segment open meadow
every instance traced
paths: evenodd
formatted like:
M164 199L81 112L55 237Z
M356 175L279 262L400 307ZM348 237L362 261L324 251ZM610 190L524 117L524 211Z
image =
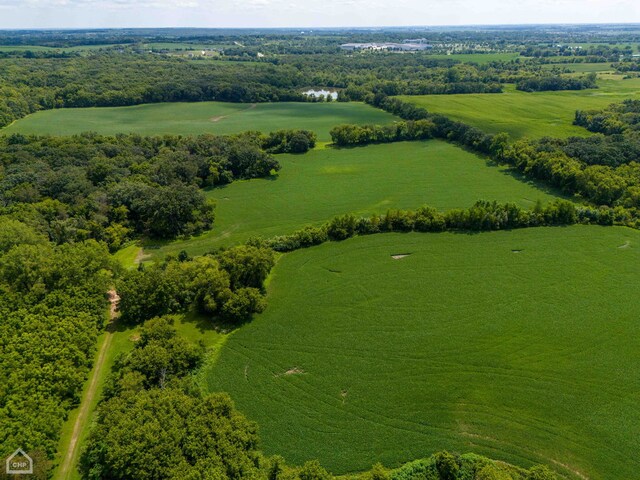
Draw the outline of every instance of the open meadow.
M289 128L308 129L317 133L320 141L330 141L329 131L334 126L343 123L388 123L398 118L392 115L362 103L296 103L292 102L249 104L214 102L172 103L148 104L126 107L79 108L40 111L24 118L1 130L0 134L10 134L14 133L31 134L69 135L92 131L107 135L119 133L136 133L144 135L192 135L208 133L222 135L251 130L266 132Z
M192 254L201 254L221 246L239 243L252 236L270 237L289 233L306 225L322 223L337 215L350 213L366 215L384 213L391 208L414 209L426 204L442 210L468 207L481 198L504 202L513 201L525 207L532 207L538 199L545 203L554 198L553 193L524 180L516 173L503 167L488 166L486 160L453 145L437 140L420 142L406 142L345 149L326 148L314 150L302 155L278 155L282 168L277 175L269 178L235 182L225 187L209 190L208 196L217 202L215 226L212 231L185 241L170 242L155 250L150 243L144 249L158 258L184 249Z
M201 376L208 391L228 391L241 410L259 423L264 450L298 464L314 457L335 473L367 469L375 459L390 467L437 450L472 451L523 466L545 462L568 478L598 480L636 478L639 470L640 381L634 370L640 361L637 283L637 266L640 261L640 232L621 227L572 226L470 234L379 234L301 250L282 256L271 277L268 310L229 336L216 363L208 366Z
M503 94L473 94L404 96L400 99L413 103L434 113L441 113L451 118L474 126L488 133L508 132L513 138L527 137L536 138L547 136L562 137L591 135L585 129L572 125L575 111L579 109L599 109L628 98L640 99L640 79L629 79L623 80L621 76L612 76L598 80L599 89L575 91L539 92L532 93L517 91L513 85L507 85Z

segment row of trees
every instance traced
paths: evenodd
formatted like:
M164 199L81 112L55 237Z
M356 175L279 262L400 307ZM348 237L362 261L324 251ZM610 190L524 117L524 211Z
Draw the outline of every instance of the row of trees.
M593 89L598 88L596 81L596 73L591 73L583 76L548 75L529 77L517 82L516 89L528 92L547 91L570 90L574 90Z
M387 125L365 125L345 124L334 127L330 132L333 143L338 146L347 146L362 145L376 143L386 143L409 140L419 140L433 138L435 125L431 120L422 120L410 121L398 122Z
M373 215L369 217L359 217L349 214L335 217L327 223L319 227L306 227L289 235L275 237L268 240L253 239L248 243L258 246L267 246L277 251L285 252L320 244L329 241L339 241L356 236L389 232L487 231L533 227L581 224L613 225L615 223L625 223L628 219L624 209L613 209L606 207L594 208L559 199L545 206L538 202L532 210L527 210L513 203L500 204L494 201L479 201L467 209L454 209L439 213L434 207L425 206L415 210L390 210L383 215Z

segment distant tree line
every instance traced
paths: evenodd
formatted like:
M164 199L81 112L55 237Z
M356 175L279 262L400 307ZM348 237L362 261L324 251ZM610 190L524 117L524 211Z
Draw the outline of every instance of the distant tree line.
M368 94L399 95L498 93L502 91L502 84L522 82L523 88L538 90L544 89L591 88L588 78L553 76L540 70L540 66L529 62L491 62L483 65L462 63L455 59L434 58L428 55L400 55L392 54L348 56L334 50L329 53L307 54L281 54L265 59L240 56L217 62L213 68L210 60L196 60L176 56L133 52L129 49L94 51L89 55L47 55L23 53L20 57L10 56L0 59L3 74L0 80L0 128L31 113L44 109L135 105L144 103L218 101L243 103L252 102L279 102L284 101L311 102L319 100L301 93L305 88L314 85L338 89L338 101L363 101Z
M516 89L527 92L549 91L568 90L574 90L593 89L598 88L596 81L596 73L588 73L590 74L579 76L551 75L537 76L524 79L517 82Z

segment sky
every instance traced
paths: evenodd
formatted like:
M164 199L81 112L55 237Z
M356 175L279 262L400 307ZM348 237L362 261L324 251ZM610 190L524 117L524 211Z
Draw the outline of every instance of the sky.
M213 28L236 27L312 27L470 25L553 23L640 23L640 0L354 0L92 0L0 0L0 29L37 28L180 27L202 27Z

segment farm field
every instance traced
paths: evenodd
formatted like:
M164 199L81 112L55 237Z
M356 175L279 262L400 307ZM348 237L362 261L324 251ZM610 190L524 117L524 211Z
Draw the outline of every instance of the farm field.
M199 102L194 103L174 103L148 104L126 107L79 108L40 111L24 118L1 130L0 134L22 133L27 134L71 135L87 131L94 131L107 135L119 133L136 133L146 135L174 134L193 135L206 133L219 134L231 134L249 130L268 132L280 129L295 128L314 130L322 141L330 141L329 131L334 126L343 123L388 123L398 118L362 103L274 103L246 104L215 102Z
M546 462L569 478L599 480L636 478L639 469L640 381L634 371L640 360L638 345L640 300L636 294L637 265L640 260L640 232L620 227L572 226L470 234L380 234L296 251L281 258L271 278L268 309L228 338L215 365L208 365L205 377L208 391L228 391L240 409L259 424L264 450L298 464L314 457L335 473L366 469L375 459L390 467L437 450L472 451L523 466ZM397 261L390 257L396 254L411 254Z
M599 109L628 98L640 98L640 79L621 80L622 76L611 76L607 79L598 80L599 88L594 90L527 93L516 90L514 85L507 86L503 94L467 94L445 95L403 96L399 98L425 108L429 111L442 114L477 127L489 133L508 132L513 138L528 137L537 138L545 136L564 137L590 135L585 129L572 125L576 109Z
M513 201L525 207L532 207L538 199L546 202L554 198L553 194L534 185L517 179L511 171L501 167L487 166L487 161L445 142L433 140L424 142L407 142L339 150L330 148L314 150L304 155L278 155L282 168L276 177L235 182L225 187L210 190L207 194L217 202L215 226L211 232L185 241L172 242L155 249L150 244L145 247L146 252L161 257L168 253L176 253L183 249L192 254L201 254L221 246L241 242L252 236L270 237L289 233L306 225L322 223L337 215L349 213L366 215L385 212L390 208L414 209L427 204L442 210L470 206L479 199L495 199L502 202Z
M577 73L606 72L612 72L615 70L611 67L611 63L555 63L551 64L546 64L542 65L542 68L547 69L551 69L555 67L563 69L568 69L572 71Z

